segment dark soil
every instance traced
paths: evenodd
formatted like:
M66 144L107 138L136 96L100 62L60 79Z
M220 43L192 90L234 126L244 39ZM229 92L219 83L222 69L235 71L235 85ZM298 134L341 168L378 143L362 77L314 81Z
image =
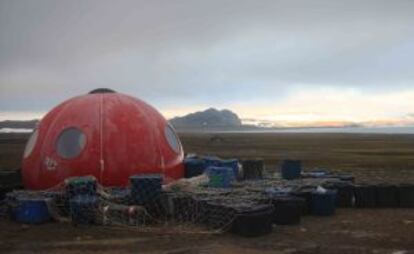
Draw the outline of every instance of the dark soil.
M255 238L243 238L228 233L219 235L209 234L195 234L163 232L143 233L140 229L127 227L123 228L92 226L75 227L65 223L50 223L42 225L21 225L0 217L0 253L160 253L380 253L414 253L414 209L355 209L338 209L336 215L331 217L319 217L309 216L303 217L301 224L296 226L275 226L271 235ZM264 158L268 170L275 170L280 160L288 158L303 160L305 168L321 167L338 171L352 172L359 181L378 182L414 183L414 135L367 135L337 134L219 134L220 138L211 139L215 134L188 134L180 134L186 152L193 152L205 154L213 154L228 158ZM1 134L0 139L0 169L13 169L19 167L24 145L29 135L13 134Z

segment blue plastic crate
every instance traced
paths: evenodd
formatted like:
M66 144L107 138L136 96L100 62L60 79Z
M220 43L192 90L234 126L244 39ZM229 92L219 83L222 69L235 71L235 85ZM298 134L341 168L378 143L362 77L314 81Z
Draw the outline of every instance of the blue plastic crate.
M231 187L231 184L235 177L232 169L228 167L210 167L206 170L209 177L209 187L222 188L227 188Z
M82 176L80 177L75 177L67 178L65 181L65 191L68 198L71 198L80 195L96 195L97 187L97 181L95 177L91 176Z

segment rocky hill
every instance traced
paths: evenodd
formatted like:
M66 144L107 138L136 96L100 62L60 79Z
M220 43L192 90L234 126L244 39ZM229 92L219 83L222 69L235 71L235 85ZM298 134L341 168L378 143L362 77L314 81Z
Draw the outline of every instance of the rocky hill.
M22 121L14 120L8 120L4 121L0 121L0 128L17 128L30 129L34 129L36 126L38 122L38 120L20 120Z
M231 111L226 109L222 110L218 110L214 108L210 108L206 110L193 113L180 117L176 117L170 120L170 122L174 127L178 129L189 128L201 128L205 129L214 128L237 128L242 126L241 120L238 115Z

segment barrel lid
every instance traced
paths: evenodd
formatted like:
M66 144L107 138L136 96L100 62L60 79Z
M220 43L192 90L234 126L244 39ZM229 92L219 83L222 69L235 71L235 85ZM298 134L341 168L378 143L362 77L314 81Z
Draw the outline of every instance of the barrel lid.
M70 203L94 203L98 201L98 198L96 196L88 195L77 195L70 199Z
M42 202L49 202L53 199L46 197L33 197L29 196L25 197L20 196L15 199L19 202L37 202L35 203Z

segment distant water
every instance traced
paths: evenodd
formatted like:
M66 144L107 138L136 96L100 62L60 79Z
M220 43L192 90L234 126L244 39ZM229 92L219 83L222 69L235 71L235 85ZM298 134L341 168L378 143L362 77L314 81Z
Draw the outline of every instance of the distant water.
M240 133L344 133L367 134L414 134L414 126L412 127L352 127L330 128L295 128L273 129L266 129L244 130L238 130L214 131L212 132L223 133L221 132ZM0 128L0 133L30 133L34 130L23 128Z
M34 130L33 129L23 128L0 128L0 133L30 133Z
M293 128L275 129L251 130L229 131L223 131L226 132L234 132L241 133L245 132L252 133L343 133L366 134L414 134L414 126L412 127L349 127L327 128Z

